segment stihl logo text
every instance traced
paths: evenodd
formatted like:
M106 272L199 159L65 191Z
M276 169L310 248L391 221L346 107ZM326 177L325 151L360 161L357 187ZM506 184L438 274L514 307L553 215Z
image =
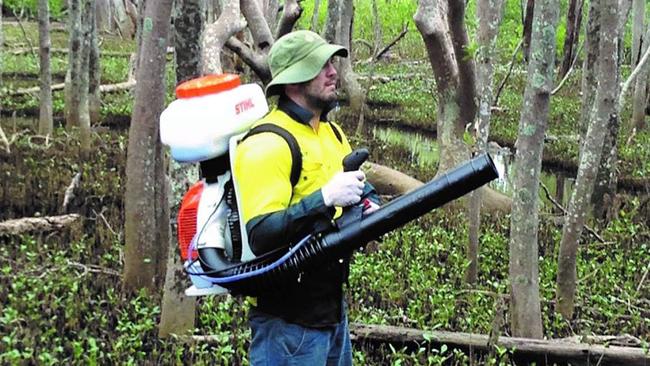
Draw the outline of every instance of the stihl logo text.
M252 99L247 99L243 101L236 104L235 108L236 110L236 114L238 115L250 109L254 108L254 105Z

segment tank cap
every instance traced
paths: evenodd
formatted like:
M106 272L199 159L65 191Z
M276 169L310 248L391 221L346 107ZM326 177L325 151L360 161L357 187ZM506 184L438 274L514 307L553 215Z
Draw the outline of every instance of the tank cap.
M235 74L211 74L186 81L177 86L176 93L177 98L189 98L222 92L235 88L241 84L239 76Z

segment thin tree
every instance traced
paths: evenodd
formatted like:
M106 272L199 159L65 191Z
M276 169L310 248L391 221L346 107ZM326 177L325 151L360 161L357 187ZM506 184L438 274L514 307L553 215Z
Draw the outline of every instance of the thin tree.
M596 181L591 198L592 205L594 209L594 216L601 219L606 217L609 209L612 207L611 203L616 193L618 177L618 155L617 142L620 129L620 114L615 114L608 122L606 126L607 130L604 141ZM622 78L621 71L621 67L623 60L623 39L632 3L632 0L618 0L617 32L618 36L617 59L618 80ZM617 81L616 86L616 95L620 94L621 85ZM592 115L593 106L588 115ZM582 138L583 144L586 138Z
M634 90L634 96L632 99L632 120L630 125L636 127L641 126L645 123L646 95L646 88L648 81L648 76L647 67L643 67L636 79ZM638 44L639 48L638 52L633 49L634 62L631 66L636 66L639 62L641 55L643 55L648 48L648 39L643 33L645 30L645 1L639 1L637 0L634 5L634 23L633 30L640 33ZM640 2L642 6L637 6L636 2ZM633 40L637 38L637 35L634 35ZM637 12L641 14L637 17Z
M476 126L477 148L479 152L486 152L489 134L491 113L491 107L493 99L493 61L495 54L496 41L503 14L503 0L477 0L477 13L479 24L477 35L478 42L477 65L477 93L479 104ZM469 212L469 244L467 248L467 258L470 262L465 274L465 280L469 283L477 282L481 202L482 198L482 188L472 193Z
M50 50L51 44L49 32L49 6L47 0L39 0L38 5L39 46L40 83L39 124L39 134L44 135L51 135L53 130L52 88L51 90L52 80L50 65Z
M527 0L525 10L523 13L523 51L524 59L527 63L529 60L530 50L533 21L534 10L535 4L535 0Z
M473 123L476 113L476 103L475 68L473 59L466 54L466 48L468 44L468 37L464 21L465 7L465 2L460 0L447 0L443 1L429 0L420 0L414 19L426 46L429 59L435 76L438 98L438 118L437 127L440 150L440 159L438 174L447 171L469 157L469 148L462 139L467 124Z
M95 10L90 12L90 19L88 19L90 29L89 40L89 66L88 64L89 80L88 97L90 121L93 123L99 122L101 106L101 95L100 90L101 80L100 51L98 37L97 14L97 4L95 0L95 4L90 6Z
M589 12L586 25L585 38L585 50L586 54L584 58L582 68L581 91L581 107L579 127L580 137L582 142L588 128L590 115L593 105L597 83L595 72L595 67L598 55L598 50L600 38L600 10L597 5L598 1L594 0L589 2Z
M76 112L78 119L80 134L80 142L82 154L84 158L89 155L91 146L91 128L89 91L90 87L90 52L92 27L91 23L95 0L83 0L82 23L82 45L80 51L80 56L78 74L79 79L78 90L72 92L78 94L78 98L79 104Z
M607 130L607 125L612 118L616 118L616 104L618 88L618 70L617 43L619 39L617 23L618 19L617 13L618 5L617 0L600 0L602 30L599 50L598 73L599 84L596 93L596 105L592 113L592 122L589 127L583 147L575 187L570 200L564 224L558 261L557 288L557 309L566 319L571 319L574 311L576 284L576 260L578 248L578 242L583 229L592 192L602 153L603 144Z
M358 77L352 67L352 62L353 56L351 47L351 40L354 8L352 0L332 0L328 2L328 17L324 35L328 41L345 46L349 51L349 56L346 58L338 58L337 63L338 69L342 83L350 102L350 108L351 114L357 118L357 124L356 135L360 136L364 123L364 108L366 97L365 92L358 81ZM333 29L334 33L329 33Z
M83 40L82 27L82 0L69 0L68 31L69 35L68 50L68 65L65 80L65 113L66 127L70 128L79 126L80 86L79 88L82 57L81 53Z
M558 76L563 77L567 74L573 62L576 52L575 48L578 43L582 14L583 0L570 0L567 13L566 30L563 51L563 57L561 69Z
M636 66L642 54L642 40L645 29L644 25L645 21L645 4L646 0L633 0L632 3L633 13L632 36L631 63L632 67Z
M523 106L520 118L518 136L516 143L515 166L513 185L514 196L511 217L509 275L511 291L511 326L513 335L518 337L539 338L543 336L539 290L538 237L538 194L544 136L547 126L550 95L553 86L556 45L555 37L560 5L558 0L537 0L535 4L531 42L531 50Z
M125 236L124 289L131 290L145 288L155 294L162 287L165 269L165 262L170 235L169 230L169 206L165 181L165 160L163 148L160 141L158 120L164 106L166 53L173 0L148 1L139 3L143 12L144 26L141 32L142 40L137 75L138 82L135 89L135 100L130 128L126 172L127 179L125 198Z

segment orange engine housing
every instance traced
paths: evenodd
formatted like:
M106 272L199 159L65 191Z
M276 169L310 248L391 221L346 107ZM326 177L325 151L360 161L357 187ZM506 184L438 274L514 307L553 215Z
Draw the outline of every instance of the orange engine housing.
M179 246L181 253L181 257L183 261L190 259L188 253L188 249L193 238L197 230L197 216L199 203L204 185L203 181L199 181L192 186L184 196L182 201L177 220L177 229ZM198 253L196 249L191 252L191 260L198 258Z

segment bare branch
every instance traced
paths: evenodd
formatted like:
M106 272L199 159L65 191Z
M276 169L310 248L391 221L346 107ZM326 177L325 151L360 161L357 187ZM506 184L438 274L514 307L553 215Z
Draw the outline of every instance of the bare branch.
M548 200L561 211L563 215L566 215L566 209L552 197L548 189L544 184L545 183L540 182L540 185L543 189ZM592 228L585 224L585 225L582 226L600 242L604 244L608 243Z
M221 52L226 41L238 32L243 30L247 25L246 21L241 17L240 4L239 0L230 0L225 6L219 18L213 23L207 26L203 34L202 43L202 51L201 70L202 74L222 73L221 56Z
M512 72L516 57L517 54L521 48L523 44L523 40L520 40L520 41L512 55L507 74L506 75L500 84L494 99L494 102L491 104L495 107L498 106L498 101L501 93L510 76Z
M556 87L556 88L551 91L551 95L554 95L561 89L573 70L577 60L579 57L581 51L584 44L584 42L582 42L579 47L571 64L569 69L566 73L563 78L560 82Z
M286 0L284 5L284 9L282 17L278 25L276 32L276 39L292 31L296 22L300 17L302 13L303 9L296 0Z
M263 12L257 0L241 0L241 11L247 22L257 48L266 54L274 42L273 37L270 29ZM285 10L287 6L285 3Z
M136 80L131 80L133 81L129 81L115 84L103 85L100 86L100 91L108 93L130 89L136 85ZM20 89L13 91L11 91L6 95L11 96L16 96L28 94L34 94L40 92L40 87L31 87L29 88ZM63 90L65 86L65 83L58 84L52 85L52 91Z
M407 34L408 30L408 25L404 24L402 32L392 41L376 54L374 57L375 60L379 60L383 55L384 54L390 50L390 48L394 46L398 42Z
M266 56L260 53L256 53L235 37L231 37L226 43L226 47L237 54L260 78L264 84L268 83L271 79L271 74L266 61Z
M625 96L630 86L635 79L639 72L644 68L646 63L650 57L650 47L648 47L643 56L633 71L623 85L619 96L618 105L618 111L619 115L623 108ZM649 34L650 32L650 26L649 28Z

